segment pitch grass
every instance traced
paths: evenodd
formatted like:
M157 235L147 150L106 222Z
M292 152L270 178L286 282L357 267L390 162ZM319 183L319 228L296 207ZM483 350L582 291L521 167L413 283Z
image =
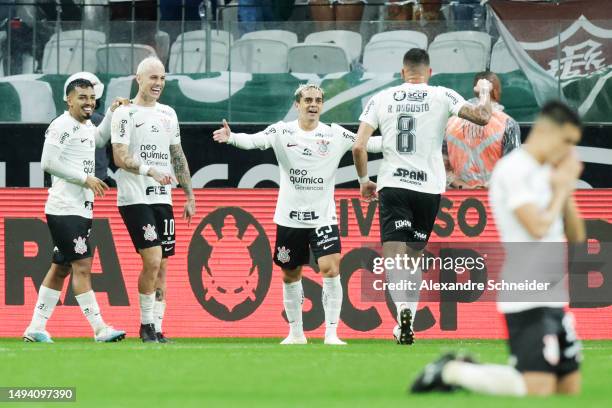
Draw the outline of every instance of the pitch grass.
M462 391L452 394L407 395L406 387L421 368L445 351L458 348L474 353L480 361L503 363L508 359L505 343L501 341L464 340L418 340L413 347L397 346L390 341L370 340L353 340L345 347L324 346L315 338L306 346L280 346L277 339L179 339L172 345L145 345L133 339L114 344L96 344L90 339L57 339L56 344L34 344L15 339L0 339L0 386L74 386L77 390L77 403L0 403L0 407L146 407L393 407L442 407L447 408L504 406L545 408L610 406L612 391L610 384L612 369L612 341L590 341L584 343L583 391L580 397L527 398L521 399L489 397Z

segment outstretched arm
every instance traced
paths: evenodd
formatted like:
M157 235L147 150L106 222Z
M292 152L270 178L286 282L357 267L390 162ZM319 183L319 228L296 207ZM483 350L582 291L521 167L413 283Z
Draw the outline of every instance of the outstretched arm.
M196 212L195 197L193 191L188 163L183 150L181 144L176 144L174 145L170 145L170 152L171 162L176 177L187 198L183 213L183 218L187 220L189 225L192 217Z
M270 126L265 130L252 135L241 133L232 133L228 123L224 118L223 121L223 127L213 132L213 139L217 142L230 144L244 150L259 149L264 150L271 147L273 138L276 132L277 132L275 126Z

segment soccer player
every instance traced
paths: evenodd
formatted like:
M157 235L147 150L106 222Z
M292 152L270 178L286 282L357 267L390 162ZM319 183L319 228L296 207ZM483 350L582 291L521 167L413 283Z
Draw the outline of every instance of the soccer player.
M70 82L65 90L69 110L51 122L46 132L41 162L43 170L52 175L52 184L45 207L47 223L55 246L51 266L42 283L32 319L23 336L24 341L52 343L51 337L46 330L46 325L56 306L66 277L72 272L72 286L78 304L93 329L95 342L120 342L125 336L125 331L115 329L104 322L91 285L91 271L93 255L90 243L90 232L92 224L94 195L102 197L108 186L94 175L95 161L95 147L107 144L110 133L110 118L103 122L99 131L90 120L97 101L92 83L84 79L77 79ZM111 108L110 113L122 102L116 100Z
M135 247L142 259L143 267L138 282L141 324L139 334L143 342L168 342L162 331L162 324L165 308L166 275L168 257L175 254L175 222L173 213L171 193L172 170L186 195L187 199L182 215L189 223L196 210L195 198L191 184L191 179L187 161L181 146L179 123L175 112L171 107L158 103L165 84L165 69L160 60L154 57L148 57L141 61L137 68L136 78L138 85L138 92L131 105L119 107L113 116L111 134L114 159L117 166L118 208Z
M338 165L344 153L350 149L356 139L354 134L335 124L329 126L318 121L323 108L324 91L315 84L306 84L296 88L294 105L298 112L298 120L290 122L278 122L253 135L232 133L227 122L223 121L223 127L214 132L213 139L220 143L227 143L242 149L273 149L280 166L280 186L274 220L277 226L274 261L283 271L283 301L290 328L288 337L281 344L306 344L307 340L303 332L302 315L303 294L302 283L302 265L309 264L309 247L313 253L323 278L322 300L325 316L326 327L324 344L345 345L337 336L337 329L343 296L343 291L339 274L341 248L334 197L335 176ZM371 146L375 146L376 140L372 140Z
M454 91L443 87L427 85L431 72L428 53L424 50L413 48L404 55L401 74L404 81L402 85L386 89L373 96L365 108L360 118L361 123L358 132L358 139L353 148L354 161L359 177L362 197L367 200L375 199L378 189L381 238L384 258L409 257L418 258L429 239L439 207L441 193L445 191L445 171L441 149L447 120L450 115L455 115L484 126L491 116L490 83L483 79L477 83L475 91L479 96L479 104L473 105L468 103ZM391 291L391 296L396 306L398 325L393 329L394 336L399 344L413 344L412 322L416 312L419 295L418 291ZM368 178L366 146L369 138L379 126L382 137L383 159L378 176L378 185ZM411 271L398 268L390 268L386 270L388 282L397 283L407 279L419 283L422 272L419 267Z
M526 395L575 394L580 392L581 382L579 368L581 346L574 329L573 316L564 310L567 305L567 289L564 284L565 257L542 253L565 245L564 241L577 244L586 240L585 225L579 214L572 192L583 167L575 155L574 146L581 138L580 119L576 113L560 102L549 102L542 109L523 147L514 151L500 160L493 171L489 194L495 221L506 250L501 277L506 280L517 280L528 276L542 281L559 282L557 286L563 289L563 298L543 293L538 299L527 301L515 298L513 302L507 301L507 296L498 295L498 310L504 314L509 336L508 342L514 366L475 364L451 353L430 364L412 386L412 392L447 390L459 387L486 394L520 396Z

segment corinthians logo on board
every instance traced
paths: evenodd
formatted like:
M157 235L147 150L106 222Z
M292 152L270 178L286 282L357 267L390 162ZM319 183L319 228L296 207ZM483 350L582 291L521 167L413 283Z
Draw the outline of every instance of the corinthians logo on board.
M220 320L229 321L241 320L254 312L262 302L266 295L270 285L272 274L272 259L269 241L263 228L251 214L237 207L223 207L212 212L200 222L191 240L188 257L188 270L191 287L198 301L206 311Z

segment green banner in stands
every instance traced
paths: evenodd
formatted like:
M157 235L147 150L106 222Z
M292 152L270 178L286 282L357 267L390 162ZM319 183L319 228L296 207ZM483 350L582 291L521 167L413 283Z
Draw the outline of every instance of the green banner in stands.
M224 117L232 122L255 123L271 123L281 120L291 120L297 118L293 105L294 91L300 83L315 82L325 90L325 102L322 120L326 122L356 123L364 105L374 93L389 86L400 84L399 74L380 74L356 72L332 74L321 77L311 74L254 74L230 72L219 72L210 74L168 75L161 102L172 106L176 111L181 122L220 122ZM67 75L49 75L32 74L0 78L0 122L48 123L64 110L62 91ZM609 108L612 91L612 71L601 72L566 83L562 89L567 100L580 111L587 122L610 122ZM501 103L506 107L506 112L520 122L532 121L538 107L531 85L523 73L516 71L500 75L503 90ZM100 76L106 87L102 105L107 107L115 96L134 96L136 92L136 83L132 77ZM441 74L432 76L429 84L445 86L456 90L468 99L472 97L473 74Z

